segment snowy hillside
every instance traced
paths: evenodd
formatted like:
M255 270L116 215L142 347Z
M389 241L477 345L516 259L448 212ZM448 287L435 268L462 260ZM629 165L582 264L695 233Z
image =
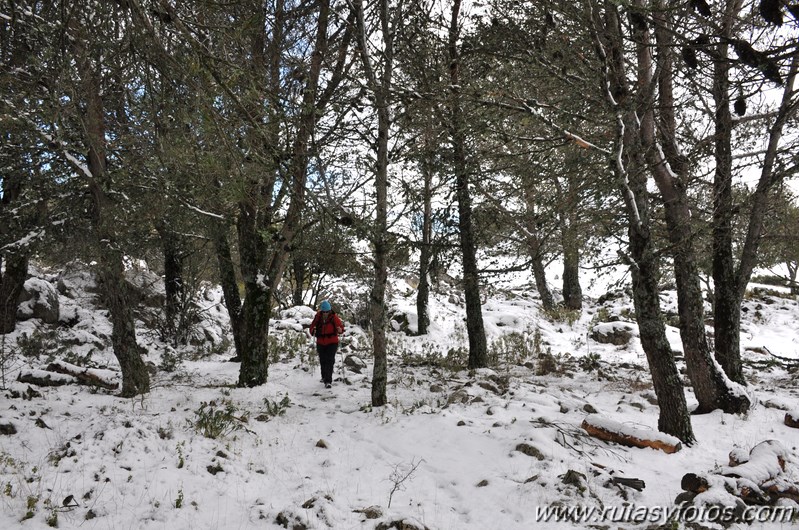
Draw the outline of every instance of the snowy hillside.
M118 399L113 391L83 384L68 375L52 375L53 387L18 382L19 375L41 376L55 359L92 370L99 381L114 383L118 366L109 345L110 326L103 310L95 306L93 277L83 268L75 267L58 273L39 275L36 291L58 297L59 326L30 317L2 342L3 389L0 400L0 528L184 529L305 528L506 529L596 527L646 528L664 525L687 472L708 477L711 488L694 500L694 506L735 505L733 478L722 477L731 452L789 485L799 485L799 431L784 424L787 415L799 420L799 302L778 293L755 293L746 300L742 337L750 389L759 403L744 417L717 412L691 418L698 442L675 453L621 446L591 437L580 426L588 415L620 423L633 431L656 434L658 409L631 315L632 303L622 291L589 302L581 315L544 316L530 290L494 291L482 307L495 367L472 374L462 368L467 348L464 313L457 288L435 293L431 308L432 334L415 338L402 330L415 328L414 290L402 281L393 284L388 407L371 409L369 336L342 310L347 327L332 389L324 389L307 327L314 313L310 308L290 308L272 320L269 382L254 389L236 388L239 364L233 362L220 290L209 285L201 296L203 321L190 345L177 350L166 346L139 320L138 338L152 371L152 392L138 399ZM580 522L539 521L542 511L559 507L599 509ZM733 523L733 528L795 528L799 523L799 492L777 503L796 510L793 521ZM144 280L141 291L157 300L158 282ZM676 312L673 292L662 294L667 314ZM668 327L674 350L680 350L678 330ZM704 516L695 516L707 528L722 528ZM741 471L739 481L759 478ZM692 515L671 527L685 527Z

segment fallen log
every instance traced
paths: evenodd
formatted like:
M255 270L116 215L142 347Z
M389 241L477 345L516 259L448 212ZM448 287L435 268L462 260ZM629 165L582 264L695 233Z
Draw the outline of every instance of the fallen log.
M78 380L81 384L100 387L109 390L116 390L119 385L115 382L108 379L108 371L104 371L81 367L60 361L57 361L50 364L46 369L49 371L72 376Z
M799 503L799 486L787 484L770 484L772 485L763 486L762 489L775 499L781 499L783 498L792 500L795 502Z
M743 478L751 481L756 484L761 484L783 473L785 469L785 462L788 455L786 448L777 440L766 440L755 445L749 453L748 459L744 462L740 462L740 454L735 459L739 461L733 466L722 467L719 473L724 476L734 478Z
M795 473L791 470L786 469L790 463L790 452L779 440L767 440L757 444L748 452L738 447L730 453L730 466L724 466L711 473L703 474L687 473L682 478L680 487L694 497L706 493L715 502L726 498L725 505L731 506L742 501L747 505L776 506L783 498L799 503L799 486L795 481ZM694 498L689 498L687 502L694 502Z
M686 473L681 480L681 487L683 490L698 494L707 491L710 487L709 481L703 476L692 473Z
M682 447L681 443L677 438L663 433L638 429L622 423L593 414L585 417L580 427L591 436L625 446L643 448L647 447L663 451L670 454L679 451Z
M69 384L73 384L77 382L76 378L68 375L41 370L21 370L17 378L18 381L39 386L60 386Z
M646 486L643 480L636 478L621 477L616 475L617 471L609 468L605 465L591 461L591 465L603 471L592 471L596 476L605 475L609 476L608 483L629 487L638 491L642 491Z
M611 480L612 483L632 488L640 492L645 488L645 483L643 480L635 478L616 477L612 477Z

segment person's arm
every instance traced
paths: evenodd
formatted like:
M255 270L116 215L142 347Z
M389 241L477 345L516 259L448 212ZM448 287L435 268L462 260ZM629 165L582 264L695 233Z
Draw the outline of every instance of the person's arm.
M316 314L310 326L309 331L309 332L311 336L315 336L317 324L318 322L318 314Z
M337 314L335 317L336 332L339 336L340 335L344 333L344 327L343 323Z

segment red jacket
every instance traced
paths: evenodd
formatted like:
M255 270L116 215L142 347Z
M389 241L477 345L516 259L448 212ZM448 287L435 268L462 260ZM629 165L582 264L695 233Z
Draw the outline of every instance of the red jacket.
M326 315L319 311L316 314L310 326L310 334L316 337L316 341L318 345L324 345L337 344L339 340L338 336L344 332L344 327L342 322L338 316L332 312Z

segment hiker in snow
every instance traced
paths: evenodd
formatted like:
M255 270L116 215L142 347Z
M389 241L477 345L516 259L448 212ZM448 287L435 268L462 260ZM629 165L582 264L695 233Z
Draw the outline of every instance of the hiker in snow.
M343 334L344 328L342 321L332 310L331 303L327 300L323 300L310 326L309 331L311 335L316 337L316 347L319 357L321 369L322 380L326 388L331 388L336 353L338 348L339 339L339 335Z

